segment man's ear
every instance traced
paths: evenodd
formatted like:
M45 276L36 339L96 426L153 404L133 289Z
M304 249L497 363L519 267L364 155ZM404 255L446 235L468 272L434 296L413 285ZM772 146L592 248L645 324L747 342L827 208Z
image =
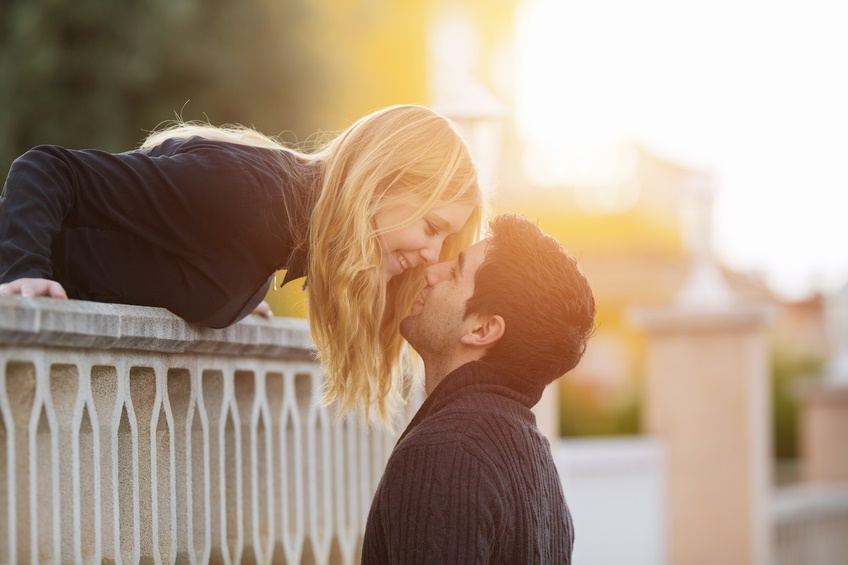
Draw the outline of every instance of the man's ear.
M466 331L461 337L461 343L470 346L488 348L495 344L503 335L505 330L505 320L499 315L484 316L474 315L468 320L469 324Z

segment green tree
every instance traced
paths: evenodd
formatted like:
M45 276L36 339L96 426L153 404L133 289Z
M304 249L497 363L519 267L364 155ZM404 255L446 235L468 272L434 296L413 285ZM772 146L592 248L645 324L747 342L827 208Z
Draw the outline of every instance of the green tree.
M773 443L774 455L776 459L796 459L800 456L799 449L799 439L800 413L803 391L821 380L826 361L821 357L813 354L806 354L792 351L787 348L774 347L772 353L772 387L771 392L773 427L774 432Z
M150 129L178 115L185 120L207 120L213 124L241 123L290 140L302 140L316 129L327 78L312 42L313 16L306 0L242 0L238 3L224 0L74 0L8 0L0 6L0 173L4 179L12 160L30 147L43 143L121 151L136 147Z

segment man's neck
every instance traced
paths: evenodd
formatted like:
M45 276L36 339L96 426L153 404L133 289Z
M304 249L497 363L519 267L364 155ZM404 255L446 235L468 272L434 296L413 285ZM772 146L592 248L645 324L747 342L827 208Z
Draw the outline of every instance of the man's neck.
M424 361L425 369L425 393L429 396L435 389L447 376L458 368L472 360L466 359L452 358L454 359Z
M431 363L429 364L425 362L425 392L428 397L442 381L448 373L441 367L436 367Z

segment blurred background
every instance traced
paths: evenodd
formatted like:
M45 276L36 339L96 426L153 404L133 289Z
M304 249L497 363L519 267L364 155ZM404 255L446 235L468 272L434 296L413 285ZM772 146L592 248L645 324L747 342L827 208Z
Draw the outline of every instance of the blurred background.
M149 131L172 118L247 125L296 145L343 128L370 111L399 102L431 105L456 121L471 144L493 212L515 211L532 218L576 255L596 294L599 329L579 367L560 380L554 409L556 434L563 438L646 439L656 432L645 412L652 334L634 311L762 311L768 455L767 487L778 489L808 482L848 481L848 245L848 166L848 33L848 7L836 0L785 1L553 0L248 0L230 2L219 0L6 0L0 6L0 174L4 179L13 159L32 146L45 143L118 152L136 147ZM662 472L655 489L653 530L640 541L619 537L634 563L676 562L664 548L668 537ZM304 316L304 294L296 282L267 296L277 316ZM583 563L602 563L605 549L577 545ZM828 470L817 475L803 458L828 456ZM822 409L828 414L825 433L815 426ZM640 555L630 544L653 544Z

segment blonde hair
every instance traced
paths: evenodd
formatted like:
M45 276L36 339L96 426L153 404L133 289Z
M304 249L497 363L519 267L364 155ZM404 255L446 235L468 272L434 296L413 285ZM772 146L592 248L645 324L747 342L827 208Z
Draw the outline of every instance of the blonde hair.
M151 133L140 145L140 149L149 149L157 146L166 140L175 138L186 139L193 136L197 136L212 140L276 149L288 149L282 143L253 129L244 126L231 124L218 127L199 122L189 122L177 121L175 122L165 122L165 128Z
M440 259L452 259L478 238L482 219L482 198L477 182L477 171L465 142L449 120L426 107L414 105L391 106L363 117L313 154L296 153L303 161L315 165L318 173L310 176L318 195L309 220L307 272L309 325L325 375L324 403L338 402L342 412L359 409L368 421L373 412L383 424L390 424L393 410L402 399L403 379L408 367L399 326L424 284L422 265L394 277L386 284L380 235L418 221L434 208L451 203L472 204L473 210L462 230L444 239ZM194 124L184 124L175 129L152 135L141 147L154 146L168 138L197 135L222 141L286 149L282 144L253 130L237 127L215 128ZM417 211L401 225L378 229L375 216L382 211L398 205L411 205Z

